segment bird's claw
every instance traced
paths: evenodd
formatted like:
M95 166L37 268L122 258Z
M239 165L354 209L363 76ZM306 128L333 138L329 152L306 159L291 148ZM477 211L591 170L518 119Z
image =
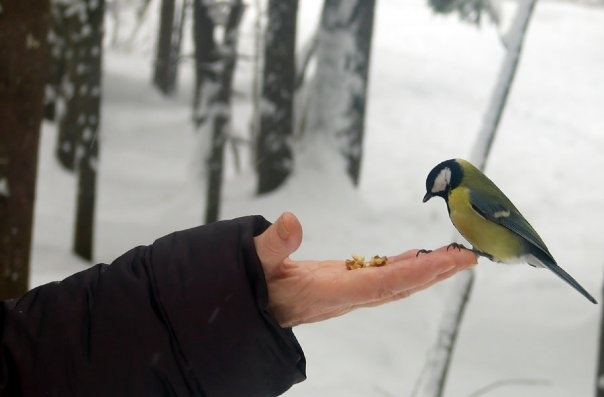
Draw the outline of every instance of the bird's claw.
M447 252L450 248L457 249L460 251L463 249L468 250L470 250L463 245L464 244L456 243L455 242L450 244L447 247Z
M421 249L416 253L416 257L417 257L421 254L427 254L432 252L432 250L422 249Z

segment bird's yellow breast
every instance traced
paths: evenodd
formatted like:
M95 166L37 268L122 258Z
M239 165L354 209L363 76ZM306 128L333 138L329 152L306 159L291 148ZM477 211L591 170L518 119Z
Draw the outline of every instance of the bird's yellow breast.
M505 262L516 257L520 251L522 241L519 236L502 226L486 219L472 208L470 198L470 190L462 186L452 189L448 196L449 214L452 222L457 229L467 241L471 243L475 249L491 255L495 261Z

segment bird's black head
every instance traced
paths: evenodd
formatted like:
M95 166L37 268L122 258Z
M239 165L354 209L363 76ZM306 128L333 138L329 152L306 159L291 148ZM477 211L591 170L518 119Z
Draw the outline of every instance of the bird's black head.
M463 170L461 164L456 159L452 159L440 163L430 171L426 180L426 193L423 199L424 203L434 196L440 196L447 200L447 196L450 190L460 185L463 175Z

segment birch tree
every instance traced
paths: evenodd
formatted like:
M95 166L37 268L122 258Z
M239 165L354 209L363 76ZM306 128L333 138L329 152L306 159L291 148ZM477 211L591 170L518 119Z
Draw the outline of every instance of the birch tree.
M49 17L49 2L40 0L3 1L0 11L0 46L4 55L0 66L0 146L0 300L22 296L28 289L29 265L33 223L39 130L43 112L43 98L48 58L46 40Z
M309 111L307 127L312 133L326 133L326 142L335 144L336 148L346 160L348 174L355 185L359 182L361 161L362 161L365 113L375 0L325 0L317 39L315 79L309 103Z
M466 308L469 301L475 276L473 269L469 269L456 276L453 280L453 285L438 329L437 340L413 395L424 397L442 397L444 393L448 371L451 364L454 348ZM482 170L484 170L507 100L519 61L523 43L531 16L537 0L521 0L518 5L512 25L506 39L506 54L481 127L470 157L470 161Z
M260 117L260 125L256 149L256 167L258 175L257 193L262 194L272 191L279 187L289 175L292 169L293 155L291 144L291 139L293 132L293 114L295 71L295 59L296 25L298 0L291 1L269 0L267 31L265 35L264 67Z

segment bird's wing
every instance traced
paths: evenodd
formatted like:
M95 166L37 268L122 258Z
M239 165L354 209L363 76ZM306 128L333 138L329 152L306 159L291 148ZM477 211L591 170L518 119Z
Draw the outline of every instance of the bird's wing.
M491 182L491 190L499 193L499 196L484 190L480 190L479 192L471 191L470 196L470 200L472 207L475 211L486 219L498 224L508 229L523 238L529 245L528 259L530 264L534 266L538 264L549 269L583 295L591 302L596 304L597 302L577 281L560 267L557 264L555 260L538 234L506 196Z
M506 228L518 235L531 244L531 245L549 257L555 263L554 259L543 241L534 229L510 201L505 196L505 203L494 195L483 191L479 193L472 191L470 195L470 199L473 209L485 218Z

